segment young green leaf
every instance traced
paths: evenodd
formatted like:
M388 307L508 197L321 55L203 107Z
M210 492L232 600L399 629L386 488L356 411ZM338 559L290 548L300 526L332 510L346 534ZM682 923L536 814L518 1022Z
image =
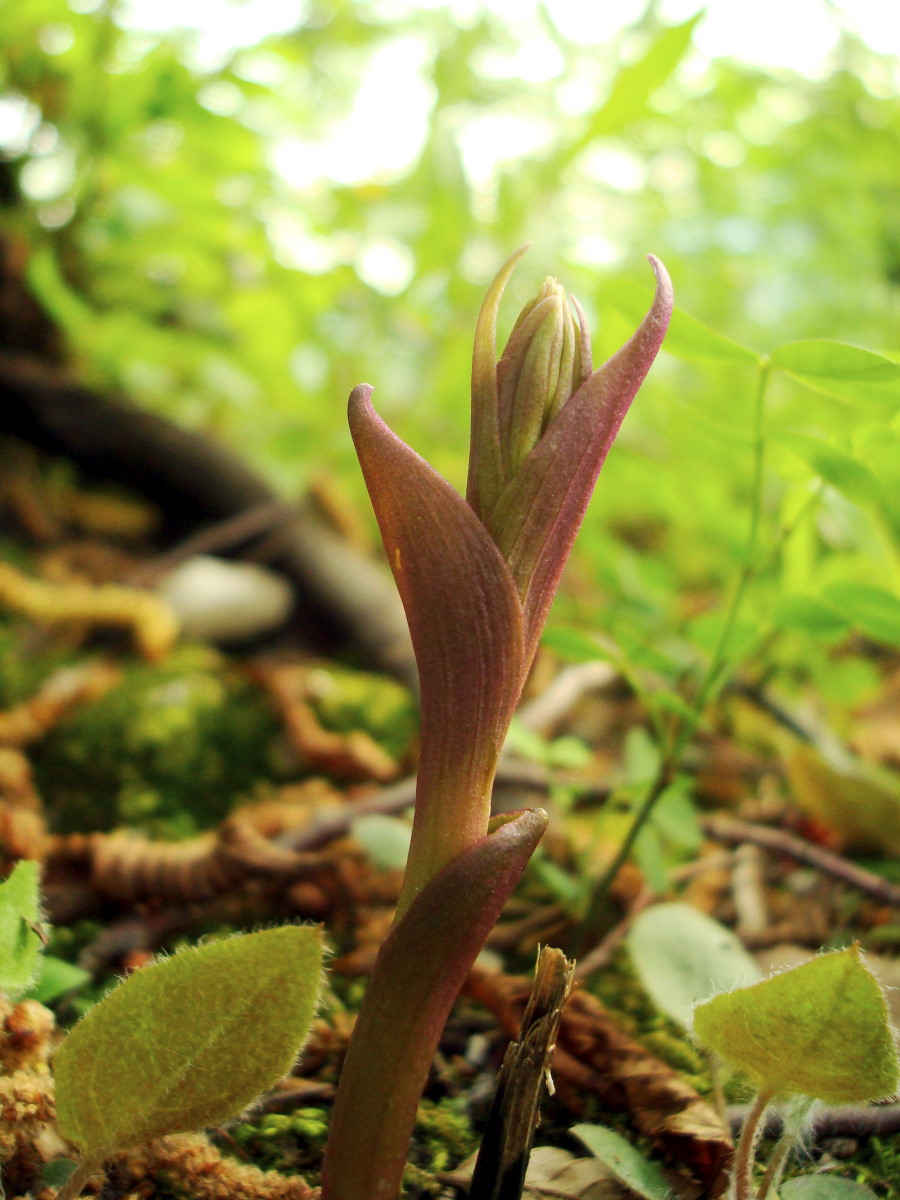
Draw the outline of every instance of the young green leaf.
M41 940L35 928L39 919L39 863L23 859L16 864L8 878L0 886L0 990L10 995L16 995L28 989L37 973L41 947Z
M878 500L882 493L882 485L872 471L850 452L823 439L798 431L785 431L777 436L777 441L789 449L826 482L854 502L863 504Z
M659 1167L648 1159L622 1136L606 1127L589 1124L578 1124L569 1131L582 1142L596 1158L603 1162L630 1191L647 1200L667 1200L671 1195L671 1191Z
M290 1068L306 1036L316 1008L321 980L322 936L319 928L287 926L230 938L183 951L136 972L106 996L72 1031L54 1058L59 1126L63 1134L82 1148L86 1160L96 1160L121 1147L171 1133L201 1128L233 1117Z
M865 403L895 403L900 396L900 365L881 355L857 346L829 340L807 340L783 345L773 352L770 359L772 366L782 369L808 386L825 393L849 400Z
M628 935L627 944L632 963L644 987L658 1008L681 1025L687 1027L694 1004L716 992L756 982L762 977L759 968L735 935L721 924L686 903L673 902L653 905L636 918Z
M900 1080L900 1069L881 987L861 959L857 945L821 957L749 987L718 995L694 1008L694 1037L754 1079L762 1092L777 1094L801 1093L835 1104L881 1099L894 1094Z
M61 996L85 985L91 978L91 973L74 964L51 955L44 955L41 959L39 972L35 981L28 991L28 998L36 1000L40 1003L47 1004Z
M823 589L823 599L840 612L867 637L892 645L900 646L900 599L891 592L874 585L851 581L835 581Z

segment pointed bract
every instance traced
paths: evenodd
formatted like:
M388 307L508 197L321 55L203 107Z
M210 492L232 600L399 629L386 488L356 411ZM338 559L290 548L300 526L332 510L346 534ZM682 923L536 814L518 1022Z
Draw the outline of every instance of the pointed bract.
M342 1072L341 1083L331 1119L331 1134L323 1171L323 1200L396 1200L416 1109L439 1037L451 1007L476 956L548 824L546 812L539 809L516 814L447 866L423 889L383 942ZM345 1153L330 1152L341 1145Z
M361 385L351 394L349 412L351 430L384 545L406 612L420 676L421 702L421 747L412 845L401 910L428 878L486 832L495 766L521 689L523 649L521 609L508 566L467 502L426 462L391 431L372 408L369 385Z

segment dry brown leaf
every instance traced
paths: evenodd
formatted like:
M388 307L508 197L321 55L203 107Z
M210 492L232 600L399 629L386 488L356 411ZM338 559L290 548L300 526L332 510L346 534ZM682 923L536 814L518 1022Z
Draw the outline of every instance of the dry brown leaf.
M532 1152L521 1200L621 1200L634 1200L634 1193L623 1186L606 1165L595 1157L577 1158L569 1151L555 1147L539 1147ZM468 1193L477 1156L473 1155L452 1172L441 1175L441 1180Z
M109 834L75 835L54 840L48 855L47 872L57 878L73 871L82 879L87 878L97 894L125 905L146 901L162 904L197 904L236 889L248 878L274 879L286 882L330 869L321 855L297 852L274 844L247 821L235 815L222 822L216 830L179 842L160 842L123 830Z

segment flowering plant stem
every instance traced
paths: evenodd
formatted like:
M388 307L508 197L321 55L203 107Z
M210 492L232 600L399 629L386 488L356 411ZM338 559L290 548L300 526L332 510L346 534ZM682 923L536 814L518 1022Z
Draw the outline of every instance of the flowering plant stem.
M505 263L489 289L476 326L472 379L472 416L468 487L465 499L390 430L371 406L372 387L359 384L349 399L351 433L410 629L419 673L421 702L420 758L411 846L395 924L381 948L341 1075L323 1167L322 1200L396 1200L417 1104L445 1019L475 957L542 835L548 816L541 810L511 814L491 823L491 794L497 763L562 572L606 454L665 334L672 308L671 284L661 263L650 258L658 283L654 303L634 335L610 360L594 371L584 315L554 280L548 280L517 320L498 363L495 349L496 309L521 249Z

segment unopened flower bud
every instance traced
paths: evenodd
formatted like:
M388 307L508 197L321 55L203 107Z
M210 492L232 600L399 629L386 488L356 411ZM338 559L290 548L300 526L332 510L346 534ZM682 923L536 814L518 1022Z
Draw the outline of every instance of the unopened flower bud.
M497 401L499 432L506 473L510 476L516 473L522 462L540 438L547 425L591 372L590 349L580 309L576 320L564 290L554 279L548 277L538 293L519 315L497 367Z

